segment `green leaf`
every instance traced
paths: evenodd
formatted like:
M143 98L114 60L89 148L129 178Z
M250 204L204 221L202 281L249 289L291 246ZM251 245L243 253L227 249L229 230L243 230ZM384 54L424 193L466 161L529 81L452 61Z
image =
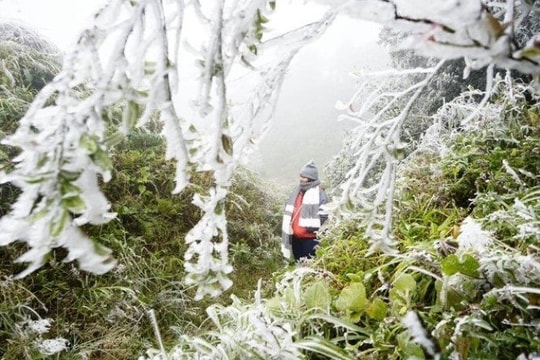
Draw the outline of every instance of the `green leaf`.
M136 124L139 116L139 106L136 102L132 101L128 101L128 103L123 113L123 123L128 129L132 129Z
M328 287L325 282L321 281L317 281L306 288L303 294L303 299L308 309L317 308L324 309L328 309L331 303L331 299Z
M79 142L79 146L87 150L90 154L94 154L99 148L99 146L97 140L95 136L91 136L87 134L83 134L80 139Z
M275 10L276 6L276 1L270 1L269 4L271 9L274 10Z
M138 185L138 190L141 195L145 193L146 191L146 186L142 184Z
M258 50L256 45L252 44L248 46L248 48L253 54L257 55ZM249 65L251 65L250 63Z
M233 143L232 139L228 136L224 134L223 134L221 138L223 148L228 155L232 155L233 151Z
M403 351L406 356L403 358L410 359L425 359L425 355L423 351L421 346L411 341L411 337L408 331L404 331L396 336L397 341L399 349Z
M62 196L66 196L66 197L80 194L81 191L79 187L73 184L72 182L64 180L62 181L61 179L60 186L60 191Z
M40 176L38 177L34 177L25 179L25 182L29 184L37 184L42 182L46 179L44 177Z
M386 318L387 314L387 306L385 302L381 299L378 296L369 306L366 310L366 312L370 318L374 319L375 320L381 321Z
M412 275L401 273L398 278L394 281L393 288L401 292L413 292L416 288L416 282Z
M355 358L347 353L344 349L334 344L329 340L322 337L316 336L306 336L306 337L296 342L295 341L295 346L306 351L307 351L323 355L330 359L353 360Z
M40 155L39 159L36 165L37 168L41 168L42 167L46 164L48 160L48 156L45 154L41 154L43 155Z
M118 131L115 131L114 133L108 136L105 140L106 145L109 147L113 147L117 145L123 141L125 137L125 136L122 132Z
M349 279L351 283L357 282L362 283L362 282L364 278L364 274L363 272L360 272L356 273L347 273L346 275L348 279Z
M63 211L61 215L57 218L52 221L49 228L50 234L52 238L58 237L62 232L69 218L69 215L67 211Z
M466 254L459 256L455 254L452 254L441 261L441 269L444 274L449 276L458 273L458 272L465 275L477 278L479 275L478 270L480 266L477 260L472 256L470 254Z
M82 198L80 196L76 195L74 196L70 196L62 199L61 202L62 205L65 209L70 211L74 213L80 213L81 211L85 209L86 205Z
M370 304L366 297L366 291L363 283L355 282L343 288L338 298L335 303L336 308L341 311L348 312L362 313L366 308Z
M92 161L97 165L103 169L108 170L112 170L113 166L112 160L110 158L108 153L100 149L98 149L91 157Z
M78 179L80 175L80 173L78 172L74 172L63 170L61 170L59 176L63 179L70 181L74 181Z
M261 12L259 8L257 11L257 24L264 24L268 22L269 21Z
M112 254L112 250L92 240L94 247L95 253L100 256L108 256ZM112 257L108 260L113 260Z
M144 71L145 75L151 75L155 73L156 69L157 66L155 61L145 61L144 66Z

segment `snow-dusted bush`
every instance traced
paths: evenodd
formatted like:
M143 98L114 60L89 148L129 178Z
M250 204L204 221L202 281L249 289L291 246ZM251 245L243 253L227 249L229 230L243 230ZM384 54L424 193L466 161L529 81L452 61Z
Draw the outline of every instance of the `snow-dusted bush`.
M349 338L355 342L358 335L363 334L363 330L355 325L330 314L330 296L323 293L328 290L324 282L325 272L307 267L300 267L286 274L276 285L274 296L269 299L261 297L260 283L253 302L246 302L234 296L229 306L213 305L207 309L210 330L202 330L198 336L181 336L176 347L170 350L162 349L151 349L140 359L154 360L165 359L178 360L183 359L250 358L273 359L308 359L311 354L320 354L333 359L351 359L350 353L337 344L347 343ZM333 329L338 336L331 338L325 333L327 329Z

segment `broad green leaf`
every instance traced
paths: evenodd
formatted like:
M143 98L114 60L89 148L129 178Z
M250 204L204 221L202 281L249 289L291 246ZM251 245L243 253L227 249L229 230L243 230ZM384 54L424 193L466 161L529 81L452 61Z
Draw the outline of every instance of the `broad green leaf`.
M347 278L350 279L351 283L357 282L361 284L364 278L364 274L363 272L359 272L357 273L350 273L346 274Z
M145 193L146 191L146 186L142 184L138 185L138 190L141 195Z
M394 282L392 287L389 292L391 303L391 308L393 313L401 316L405 314L408 310L409 302L411 295L416 288L416 282L412 276L402 272Z
M387 306L385 302L381 299L377 297L368 307L366 310L366 312L370 318L380 321L382 321L387 315Z
M80 188L69 181L64 180L60 182L60 191L62 195L67 197L80 194L81 191Z
M396 337L398 344L399 349L404 353L406 359L425 359L425 355L423 351L421 346L411 341L411 336L408 331L404 331L397 335Z
M331 303L331 299L328 287L325 282L321 281L317 281L306 288L303 294L303 298L306 305L308 309L317 308L324 309L328 309Z
M403 273L399 275L399 277L394 281L393 285L393 288L399 291L404 292L413 292L416 288L416 283L415 279L411 275Z
M112 160L110 159L109 154L104 151L100 149L98 149L91 157L92 161L97 165L103 169L108 170L112 170L113 166Z
M344 288L343 289L335 303L336 308L341 311L358 313L362 313L366 308L370 304L366 297L366 291L363 283L355 282Z
M459 256L455 254L452 254L441 261L441 268L442 272L446 275L451 275L459 273L473 277L478 277L479 275L478 270L480 266L478 262L472 255L466 254Z

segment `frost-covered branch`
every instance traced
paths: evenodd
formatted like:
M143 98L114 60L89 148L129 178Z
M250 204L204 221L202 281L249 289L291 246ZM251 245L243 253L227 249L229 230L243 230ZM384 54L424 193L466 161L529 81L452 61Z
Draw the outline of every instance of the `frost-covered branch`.
M370 251L380 250L392 253L394 242L391 236L393 199L395 180L396 166L405 155L405 145L402 141L402 129L413 104L444 62L442 61L433 68L407 71L411 73L425 75L423 80L399 91L386 92L401 73L393 70L367 74L359 74L361 81L359 89L347 104L339 103L338 108L346 111L339 119L354 121L359 124L353 131L354 139L348 148L354 150L354 162L341 185L339 197L336 202L343 213L361 217L366 227L366 234L371 242ZM405 104L398 113L394 114L395 107L404 100ZM375 90L370 86L376 78Z
M286 73L289 64L296 52L307 42L315 38L334 16L335 11L331 11L319 21L301 29L303 37L292 40L300 30L281 37L263 41L260 26L268 21L262 10L267 1L226 1L221 4L216 3L212 12L198 7L197 13L205 14L204 23L209 28L207 45L199 50L204 56L200 98L196 99L195 115L201 119L190 123L197 131L198 140L201 145L192 158L199 171L211 171L214 175L214 184L207 194L195 194L194 203L203 210L204 215L200 221L186 236L186 241L190 246L185 255L187 275L187 282L199 285L197 299L207 294L215 296L232 284L226 275L233 269L228 263L228 241L224 203L234 170L253 149L254 145L267 129L277 99L278 91Z
M412 1L374 0L357 1L352 0L347 2L346 12L354 16L381 23L407 35L407 40L402 43L400 47L411 49L422 55L449 59L464 58L467 64L466 77L469 70L479 69L491 64L501 68L513 69L534 76L537 89L539 87L540 65L540 34L527 32L527 21L537 19L540 8L537 3L525 0L510 0L496 1L474 0L467 1L453 0L416 0ZM524 35L525 41L518 37L518 28Z
M2 143L22 148L13 172L0 174L1 183L11 182L22 190L10 213L0 220L0 245L6 245L18 240L28 243L29 250L17 260L31 265L18 276L23 276L43 265L46 254L54 247L63 247L69 250L67 261L78 260L82 269L98 273L109 271L115 264L108 249L90 240L79 228L85 224L101 224L113 218L114 214L109 212L110 205L98 186L98 176L104 181L110 181L112 166L109 151L110 146L132 127L138 119L138 106L144 102L148 108L155 108L156 103L146 99L160 99L159 78L145 75L149 49L157 47L145 33L147 21L156 21L155 2L145 2L125 4L121 1L113 1L96 15L94 27L83 32L74 50L66 59L61 73L39 93L14 134ZM123 100L128 102L122 127L110 137L106 133L107 125L102 116L106 107ZM106 40L111 42L112 50L105 57L99 50ZM139 61L130 60L133 53Z
M515 35L527 18L532 17L538 12L538 7L523 1L484 2L479 0L467 1L435 1L419 0L403 2L388 0L368 0L364 1L347 1L345 7L348 14L381 23L408 35L399 48L412 49L421 54L442 59L465 58L467 66L465 75L472 69L488 66L486 92L483 100L468 114L467 119L472 119L490 98L494 66L514 69L537 77L540 75L538 34L530 34L531 38L523 48L519 48ZM345 112L339 119L355 121L358 125L349 136L351 140L346 145L347 151L353 151L353 155L344 155L349 158L348 170L341 182L339 197L336 204L347 214L353 214L361 217L366 227L366 235L371 241L371 250L393 251L391 235L391 223L396 165L405 155L406 146L402 141L402 128L413 104L441 66L442 61L432 69L393 70L360 75L361 81L356 92L348 103L338 103L338 108ZM413 75L420 76L426 74L424 79L402 90L395 88L398 78Z

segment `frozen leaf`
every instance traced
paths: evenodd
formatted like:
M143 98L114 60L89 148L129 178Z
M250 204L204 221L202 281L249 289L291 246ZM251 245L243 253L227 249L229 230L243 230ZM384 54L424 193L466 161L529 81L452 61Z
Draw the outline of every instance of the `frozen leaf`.
M222 144L223 148L228 155L232 155L233 153L233 143L232 138L226 135L222 135Z
M329 292L328 287L324 281L318 281L309 285L304 291L303 298L307 308L310 309L315 308L319 308L325 310L329 308L331 301L330 293Z

